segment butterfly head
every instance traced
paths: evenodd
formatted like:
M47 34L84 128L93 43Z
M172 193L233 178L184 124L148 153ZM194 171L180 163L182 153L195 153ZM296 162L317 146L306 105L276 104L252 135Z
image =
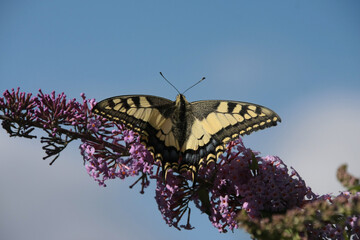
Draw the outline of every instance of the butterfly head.
M178 94L176 98L175 103L176 107L181 108L185 108L186 105L189 104L189 103L183 94Z

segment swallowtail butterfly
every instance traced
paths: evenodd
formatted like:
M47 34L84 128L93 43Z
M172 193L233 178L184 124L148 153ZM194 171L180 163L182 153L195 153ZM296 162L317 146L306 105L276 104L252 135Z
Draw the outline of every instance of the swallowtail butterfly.
M162 165L166 179L166 173L170 168L180 170L191 170L193 174L196 174L199 167L203 162L208 163L216 161L219 155L225 151L225 144L241 135L249 134L258 130L277 125L277 122L281 122L280 118L274 111L262 106L246 102L215 100L188 102L183 94L178 94L175 101L155 96L145 95L132 95L112 97L101 101L93 108L93 112L115 122L124 124L129 128L139 133L141 142L151 153L156 161L160 161Z

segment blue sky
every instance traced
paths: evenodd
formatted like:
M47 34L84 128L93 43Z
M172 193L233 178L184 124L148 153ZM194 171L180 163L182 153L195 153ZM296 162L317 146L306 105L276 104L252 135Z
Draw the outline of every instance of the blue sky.
M288 164L295 167L313 189L320 193L341 191L334 178L336 167L343 162L348 162L353 173L359 176L358 145L360 110L360 1L311 1L83 1L0 1L0 91L18 87L25 91L35 93L40 88L47 92L54 90L78 98L83 91L90 98L100 99L121 94L149 94L175 99L176 93L159 75L160 70L181 91L205 76L206 80L186 93L188 100L227 99L252 102L266 106L276 111L284 120L279 126L252 134L244 139L246 145L267 154L278 155ZM196 230L179 232L166 226L155 205L153 188L141 195L127 187L131 181L124 182L116 181L104 189L97 186L86 174L76 143L64 152L52 168L43 160L40 142L8 138L4 131L0 131L1 161L0 188L2 195L0 202L0 233L3 239L22 239L26 236L31 239L97 239L103 236L122 239L193 239L197 238L218 239L240 239L243 233L218 234L205 217L193 210L193 224Z

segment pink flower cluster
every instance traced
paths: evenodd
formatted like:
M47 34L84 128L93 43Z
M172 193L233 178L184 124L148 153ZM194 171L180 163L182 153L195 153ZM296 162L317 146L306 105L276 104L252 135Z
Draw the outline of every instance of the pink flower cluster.
M86 163L86 169L90 176L94 178L101 186L106 186L105 181L109 179L113 179L118 178L123 179L130 176L136 176L141 175L142 183L142 188L141 193L143 193L145 189L150 183L146 175L153 176L153 158L143 145L139 143L136 135L131 131L125 129L121 131L122 127L118 125L119 129L113 130L105 138L106 141L111 140L113 144L117 145L122 144L127 147L128 153L124 150L119 152L109 147L104 147L103 144L83 139L83 143L80 145L81 153ZM100 138L104 138L106 129L100 126L96 127L97 123L90 126L91 129L98 128L98 131L94 133ZM100 135L98 134L104 132Z
M221 157L218 163L202 167L197 177L197 182L194 187L189 184L186 176L182 176L174 172L170 172L166 184L158 180L156 192L156 197L161 213L168 224L172 226L178 227L179 218L188 208L188 204L192 199L198 208L203 212L209 214L209 219L216 228L223 232L237 228L237 215L241 209L245 209L250 217L254 218L258 218L268 214L280 213L292 208L301 206L304 202L306 197L314 199L315 195L293 168L289 170L280 158L274 156L260 157L250 149L245 147L241 139L228 143L226 152Z

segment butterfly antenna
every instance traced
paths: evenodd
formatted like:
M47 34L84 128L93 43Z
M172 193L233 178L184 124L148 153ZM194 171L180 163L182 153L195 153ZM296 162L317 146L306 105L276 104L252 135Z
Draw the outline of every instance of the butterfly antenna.
M182 94L183 94L190 89L198 84L204 80L205 80L205 77L204 77L196 83L191 86L185 90Z
M180 94L179 90L169 81L168 81L162 73L161 71L160 74L172 87Z

